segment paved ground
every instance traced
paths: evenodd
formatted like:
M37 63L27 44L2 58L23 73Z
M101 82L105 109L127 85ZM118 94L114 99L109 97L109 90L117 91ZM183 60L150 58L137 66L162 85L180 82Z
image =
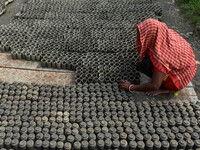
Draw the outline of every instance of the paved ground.
M15 15L18 11L19 12L21 4L27 2L27 0L14 0L13 2L9 4L6 8L6 13L1 16L0 17L0 25L4 24L8 24Z
M19 82L29 83L46 84L55 84L64 86L68 84L73 84L74 78L74 72L67 70L48 68L42 68L39 62L20 60L16 60L12 59L9 53L0 53L0 79L6 82L7 82L11 83L16 81Z
M174 5L175 0L155 0L155 2L159 4L163 9L163 14L161 20L166 23L168 27L176 31L177 32L187 40L191 45L194 51L196 57L196 61L198 66L198 69L194 78L192 81L193 85L199 99L200 99L200 36L199 38L194 34L193 33L193 27L189 24L189 20L188 20L181 15L180 10L175 4Z

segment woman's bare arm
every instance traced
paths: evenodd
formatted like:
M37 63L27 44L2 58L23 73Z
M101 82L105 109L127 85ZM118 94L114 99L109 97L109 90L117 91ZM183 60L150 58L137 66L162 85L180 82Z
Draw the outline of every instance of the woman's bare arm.
M136 85L132 86L130 90L132 91L140 91L144 92L157 90L160 89L162 83L165 76L165 73L159 72L153 72L152 80L149 82L144 84L138 85ZM128 90L130 89L128 89L131 83L130 82L126 80L122 80L121 82L122 82L121 86L120 84L121 88L124 88Z

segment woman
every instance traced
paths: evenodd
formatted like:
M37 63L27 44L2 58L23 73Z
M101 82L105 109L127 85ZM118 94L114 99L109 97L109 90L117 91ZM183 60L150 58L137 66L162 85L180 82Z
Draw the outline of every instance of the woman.
M153 19L148 19L140 23L137 27L137 50L140 54L140 60L141 72L145 73L147 76L151 77L151 81L148 83L140 85L134 85L130 83L130 82L126 80L122 80L121 87L126 89L130 91L130 92L135 91L142 91L146 92L150 95L154 96L163 93L167 93L171 91L177 91L183 89L191 81L194 76L196 72L197 66L195 60L195 56L191 47L181 36L174 31L170 29L163 23Z

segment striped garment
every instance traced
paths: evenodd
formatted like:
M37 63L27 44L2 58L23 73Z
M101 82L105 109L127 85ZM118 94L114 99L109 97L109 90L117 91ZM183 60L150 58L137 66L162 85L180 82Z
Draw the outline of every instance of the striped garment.
M148 54L152 62L154 67L164 73L169 75L174 84L179 90L185 87L191 81L195 74L196 73L197 65L195 61L195 56L191 47L189 43L178 34L174 31L168 28L165 23L163 23L153 19L147 19L138 25L137 28L138 31L140 36L138 41L137 42L137 49L140 54L140 60L142 60L146 53L147 54Z

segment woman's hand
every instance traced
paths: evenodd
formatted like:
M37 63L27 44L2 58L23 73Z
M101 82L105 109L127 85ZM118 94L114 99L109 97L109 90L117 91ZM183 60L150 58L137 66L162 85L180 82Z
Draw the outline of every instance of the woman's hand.
M121 80L120 83L121 81L120 87L125 89L128 90L129 90L129 87L132 83L126 80Z

